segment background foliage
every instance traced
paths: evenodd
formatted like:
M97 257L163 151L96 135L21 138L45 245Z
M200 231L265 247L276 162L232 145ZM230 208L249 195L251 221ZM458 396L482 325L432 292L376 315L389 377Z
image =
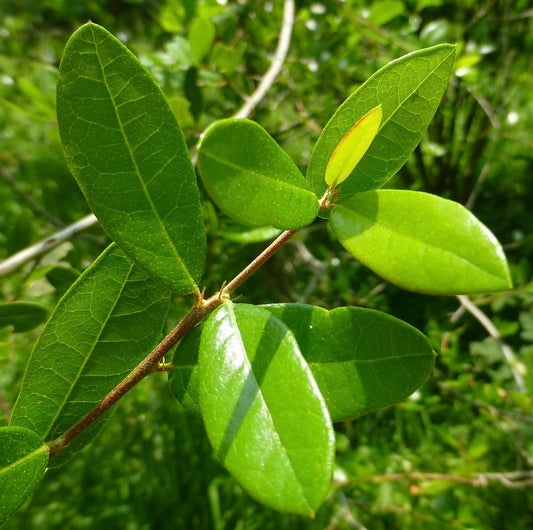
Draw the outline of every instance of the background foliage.
M390 185L431 192L467 204L505 245L516 290L476 299L513 352L515 364L455 298L437 298L409 293L387 284L343 252L320 222L302 231L241 289L243 302L307 302L330 308L342 305L358 305L390 312L426 333L439 353L434 376L404 404L336 425L337 465L334 488L315 520L277 514L253 502L214 460L199 419L181 410L168 389L165 375L156 375L129 394L100 437L62 468L50 470L29 504L4 525L7 530L37 528L233 528L520 528L533 526L533 483L514 488L495 480L486 487L456 482L448 478L533 469L533 289L531 263L533 248L533 161L531 134L533 120L532 13L528 1L362 0L298 1L291 51L280 77L254 115L291 156L303 172L321 128L346 96L378 68L409 51L442 42L459 43L454 79L424 141ZM236 112L267 68L276 45L282 8L281 2L139 0L43 2L0 0L0 229L0 260L88 213L88 208L64 162L55 117L55 86L58 63L69 34L90 18L119 36L151 70L171 102L191 148L207 125ZM75 278L106 247L107 237L97 226L0 281L1 301L31 302L34 312L29 324L0 327L0 425L6 424L25 365L42 321ZM240 270L263 247L259 237L232 222L203 199L209 246L206 286L209 293ZM187 299L175 297L167 329L186 311ZM390 475L415 472L447 474L448 480L401 478ZM521 371L526 386L521 392L511 369ZM385 474L373 483L367 478Z

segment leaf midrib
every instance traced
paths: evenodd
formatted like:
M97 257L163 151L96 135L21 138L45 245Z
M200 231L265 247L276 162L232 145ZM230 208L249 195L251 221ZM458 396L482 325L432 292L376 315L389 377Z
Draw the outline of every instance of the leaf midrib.
M416 87L413 91L403 99L386 120L383 121L379 130L378 135L381 130L393 117L399 110L407 100L417 93L419 89L429 78L435 71L439 69L444 62L454 53L454 48L452 48L449 54L445 57L432 69L430 71Z
M262 173L260 173L252 169L247 168L231 162L225 159L220 158L208 151L203 151L203 155L227 167L251 174L268 182L274 181L275 183L289 188L299 190L297 191L307 193L316 199L316 195L311 190L304 187L301 187L296 184ZM304 178L302 175L303 182L306 183Z
M43 451L47 451L48 447L45 443L36 449L29 453L23 457L18 459L7 466L0 468L0 477L5 473L14 470L18 466L22 464L26 461L31 459L39 453Z
M123 282L119 292L115 299L90 348L74 379L72 381L67 392L66 392L62 401L58 406L56 414L52 419L43 438L47 437L55 423L63 411L68 400L81 376L97 345L101 336L107 325L119 301L130 276L134 266L133 263L129 262L129 270Z
M400 360L408 358L419 357L430 357L434 358L434 352L423 353L425 352L415 353L402 354L395 356L393 355L376 359L353 359L319 362L321 361L308 362L309 367L318 367L330 365L341 364L371 364L384 361L393 360Z
M370 221L371 225L378 225L388 232L395 234L398 238L402 238L431 248L443 253L443 254L451 256L488 275L501 281L504 278L484 268L473 263L466 258L447 249L440 247L422 239L418 239L406 233L393 229L387 224L367 217L356 211L341 205L336 205L335 208L339 208L348 212L352 215L360 218L361 219ZM347 238L342 238L346 241L352 240L360 236L360 234L355 234L354 236ZM372 230L372 226L368 229L368 230Z
M262 391L261 387L256 378L242 338L242 334L238 325L235 313L233 309L233 304L228 304L228 314L232 325L238 332L238 337L242 348L244 360L248 368L248 374L251 374L257 388L258 394L265 405L267 411L270 418L280 445L284 453L292 471L303 498L305 499L310 511L313 511L299 476L294 467L292 461L282 440L274 420L274 416L272 414Z
M147 189L128 138L124 130L122 120L115 101L108 83L104 68L98 49L98 45L94 31L92 31L94 47L102 75L102 79L108 93L114 109L117 121L129 155L135 169L135 173L144 192L145 196L154 215L161 228L162 232L170 247L172 252L175 256L178 264L184 272L191 285L197 289L196 283L174 245L165 225L156 208ZM106 34L106 40L109 38Z

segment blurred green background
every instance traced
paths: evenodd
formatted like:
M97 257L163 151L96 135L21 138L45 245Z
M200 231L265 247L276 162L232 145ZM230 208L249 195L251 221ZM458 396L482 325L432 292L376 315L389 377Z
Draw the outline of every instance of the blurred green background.
M436 298L409 293L387 284L346 254L320 221L305 229L239 290L244 302L306 302L323 306L358 305L384 310L418 327L429 336L439 354L434 374L421 389L403 404L336 426L338 456L333 488L314 519L278 514L252 501L213 458L200 419L184 412L169 391L165 375L155 375L128 394L100 438L61 468L50 470L30 501L5 525L5 529L276 529L421 528L524 529L533 527L533 293L531 258L533 253L533 81L533 10L529 1L361 0L297 1L291 49L279 79L252 116L271 133L303 170L320 131L340 103L379 67L407 52L442 42L459 43L455 74L442 104L421 145L389 186L432 192L468 205L501 241L508 256L516 289L510 292L473 298L495 325L512 354L506 358L496 340L452 297ZM70 34L89 19L107 27L132 49L160 83L175 110L191 149L210 122L235 114L271 63L282 17L283 1L212 0L0 0L0 261L88 213L87 206L64 162L55 118L55 82L62 51ZM7 423L28 358L43 319L78 275L107 246L107 236L97 226L0 280L0 302L26 301L36 304L34 314L15 326L6 326L0 310L0 426ZM203 201L209 239L209 265L204 281L209 294L240 270L266 245ZM467 482L480 473L519 472L526 478L508 484L496 475L488 484ZM191 300L176 296L167 326L169 330L186 311ZM445 475L406 476L413 472Z

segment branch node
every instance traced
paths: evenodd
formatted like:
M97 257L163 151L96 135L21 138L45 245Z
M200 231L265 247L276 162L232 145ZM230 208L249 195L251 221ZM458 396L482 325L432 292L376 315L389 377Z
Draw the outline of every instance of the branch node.
M218 292L218 299L221 303L225 300L230 300L232 295L228 292L226 290L227 281L225 280L224 280Z
M201 291L201 292L196 291L194 294L195 301L194 306L197 308L202 308L205 304L205 295L206 287L204 286Z

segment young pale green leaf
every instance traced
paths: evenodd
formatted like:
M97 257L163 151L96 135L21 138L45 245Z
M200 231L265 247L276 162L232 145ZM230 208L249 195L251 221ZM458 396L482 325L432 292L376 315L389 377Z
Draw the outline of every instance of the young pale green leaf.
M0 525L4 523L22 504L32 493L42 478L48 462L48 446L44 444L39 435L27 429L20 427L2 427L0 431Z
M41 305L33 302L15 301L16 302L0 303L0 328L6 326L13 326L14 332L23 332L34 328L46 320L48 313L47 309Z
M323 398L292 334L284 324L263 308L226 303L217 310L204 325L200 347L200 402L206 430L217 457L253 497L274 509L303 514L313 514L327 493L331 479L334 443L332 426Z
M206 132L199 149L198 165L202 179L208 192L216 204L230 217L247 226L273 226L280 229L296 229L310 224L316 217L319 205L317 198L310 190L306 181L290 158L264 129L256 123L246 119L229 119L219 121L210 126Z
M344 247L357 259L390 282L409 290L430 294L457 294L480 293L504 290L511 287L511 280L505 256L500 245L492 233L472 214L460 204L427 193L395 190L379 190L358 194L334 206L330 216L332 229Z
M335 149L326 167L325 178L326 183L330 186L335 186L347 179L370 146L378 131L382 120L382 113L381 104L369 111L361 118L357 122L346 134Z
M341 197L381 187L400 169L421 139L437 108L448 83L454 62L455 50L453 45L442 44L409 54L388 64L373 75L343 103L326 125L313 150L307 172L307 179L318 198L323 195L327 187L324 177L329 160L336 147L357 120L371 109L381 104L383 116L381 126L373 142L352 173L338 188Z
M35 432L45 441L59 437L87 413L150 352L161 332L170 301L170 292L133 264L114 243L84 272L61 300L44 328L29 359L19 395L11 416L10 425L25 427ZM85 445L98 433L108 416L104 416L94 427L86 431L53 461L54 465L62 460L64 454L71 454Z
M192 55L198 64L200 64L205 56L209 53L213 45L216 34L216 29L214 24L210 20L202 18L195 18L190 27L188 34L188 41L190 45Z
M434 366L435 354L429 341L423 334L405 322L381 312L364 308L348 307L337 308L330 311L310 305L300 304L276 304L263 306L284 323L293 333L325 400L333 422L356 418L367 413L402 401L416 390L430 374Z
M190 293L198 290L196 283L204 271L206 249L205 230L201 217L199 197L195 175L184 138L173 113L161 91L147 71L130 51L104 28L89 22L74 33L67 44L60 67L57 91L57 108L59 127L66 159L90 206L107 232L123 249L129 257L140 264L167 286L180 293Z
M172 369L169 373L168 379L171 390L182 405L189 410L197 414L201 414L199 399L199 373L198 362L201 334L203 326L199 325L194 328L180 341L175 350L172 362Z

